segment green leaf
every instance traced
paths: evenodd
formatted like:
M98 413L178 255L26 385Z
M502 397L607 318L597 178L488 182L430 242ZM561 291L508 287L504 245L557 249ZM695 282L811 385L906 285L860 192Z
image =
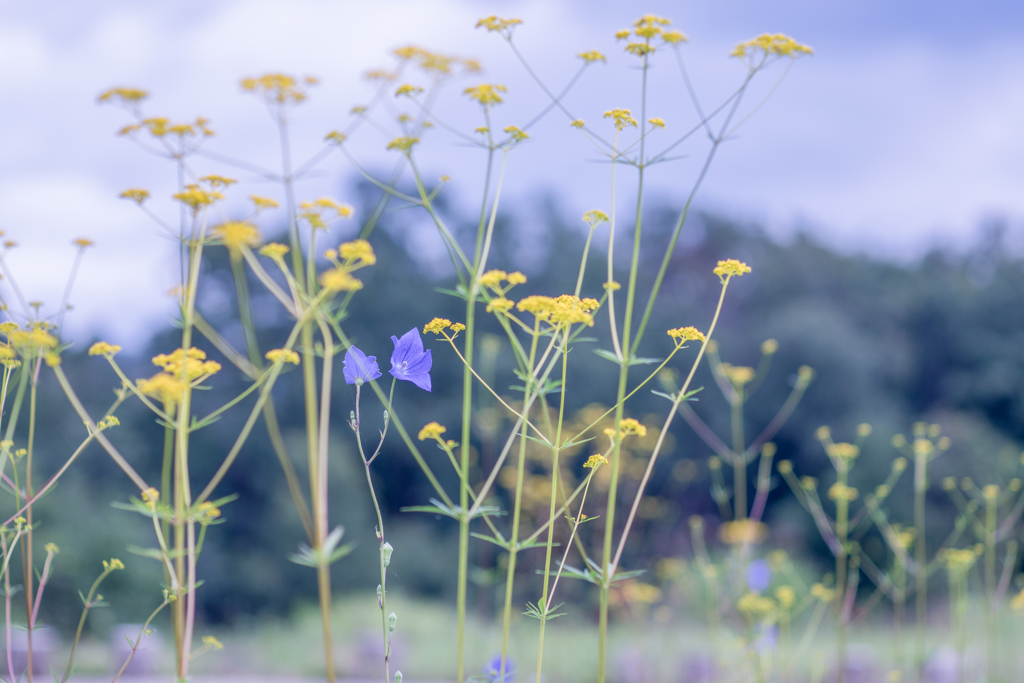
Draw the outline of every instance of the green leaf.
M616 364L620 364L619 358L611 351L603 349L594 349L593 352L600 357L610 361Z
M481 534L474 532L470 532L470 535L481 540L489 542L506 550L509 550L509 542L494 537Z

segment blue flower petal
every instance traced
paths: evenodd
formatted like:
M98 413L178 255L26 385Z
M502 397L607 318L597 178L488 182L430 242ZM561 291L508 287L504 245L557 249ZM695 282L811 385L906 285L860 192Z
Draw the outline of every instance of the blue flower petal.
M424 350L423 344L418 328L413 328L400 338L393 336L391 338L395 347L391 357L391 367L388 372L398 379L411 382L425 391L431 391L431 379L429 373L432 366L432 356L429 350Z
M343 363L343 374L347 384L361 383L374 380L381 376L375 356L367 356L355 346L351 346L347 351Z

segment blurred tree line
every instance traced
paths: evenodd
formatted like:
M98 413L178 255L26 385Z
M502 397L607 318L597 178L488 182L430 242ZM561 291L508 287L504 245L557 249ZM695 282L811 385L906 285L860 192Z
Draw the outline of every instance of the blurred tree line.
M1019 444L1024 438L1024 311L1017 303L1024 288L1024 262L1003 249L1002 232L993 228L969 253L932 252L910 266L829 250L805 234L784 245L758 230L709 215L694 215L685 227L640 355L663 358L673 347L664 330L689 324L707 330L720 287L711 271L718 259L740 258L754 270L731 285L716 336L723 361L755 367L764 339L779 341L766 381L748 403L747 440L759 433L786 398L801 364L814 368L817 377L775 442L799 474L819 476L826 487L834 476L813 431L829 424L837 440L852 440L857 424L874 425L851 483L868 491L884 479L898 453L889 442L919 420L940 424L954 446L934 464L931 494L933 545L946 536L955 514L938 482L944 475L971 476L979 485L1004 482L1020 471ZM202 618L211 623L287 613L299 602L315 600L315 573L286 559L306 539L264 428L258 425L217 494L239 494L223 511L223 524L211 527L200 563ZM106 558L121 557L129 568L109 578L103 591L113 609L93 611L91 625L100 632L116 621L140 620L160 602L161 572L156 562L130 553L126 546L154 546L149 520L109 506L138 493L99 447L93 445L37 508L41 538L62 547L42 608L43 618L65 630L78 620L78 591L87 589ZM460 321L464 303L441 290L452 286L451 269L427 245L432 228L416 210L385 212L371 238L379 263L359 273L366 286L355 298L343 326L357 345L387 370L393 336L440 316ZM455 523L399 508L426 503L433 492L400 441L392 432L374 469L394 548L392 589L423 596L447 596L455 591ZM712 452L677 418L623 562L627 569L652 567L658 557L690 556L688 516L719 514L709 494L707 459ZM582 224L565 218L555 201L539 198L537 205L499 217L491 267L525 272L529 279L513 296L572 292L585 236ZM358 548L333 569L335 590L372 592L378 582L372 510L347 421L355 394L338 372L333 402L337 422L332 444L330 525L342 524ZM411 431L434 419L458 434L462 369L452 349L425 337L434 357L432 394L399 382L394 405ZM617 368L591 351L609 347L600 312L592 341L577 342L571 353L567 411L581 421L613 400ZM54 471L85 434L53 379L47 376L41 384L42 428L36 457L44 473ZM137 401L129 401L118 412L121 423L109 436L146 480L158 481L164 431ZM244 348L226 250L210 249L199 310L238 348ZM784 484L773 489L767 511L772 546L824 560L827 552ZM85 339L63 356L66 371L94 416L106 408L118 383L103 360L85 356ZM193 436L195 477L205 482L227 452L248 411L243 406ZM477 391L474 466L490 468L511 425L492 399ZM294 371L274 388L278 413L297 470L304 475L301 380ZM514 401L511 355L497 325L485 328L478 351L483 377ZM663 203L647 210L641 277L654 276L677 213ZM264 351L280 344L292 322L255 279L250 284ZM705 365L698 372L695 411L728 442L729 412ZM495 547L477 543L476 601L482 611L493 609L503 562ZM180 345L177 329L156 330L145 349L129 349L118 357L131 377L148 377L155 371L148 358ZM197 414L246 388L244 378L203 339L198 344L225 367L196 400ZM627 414L659 426L669 403L644 389L627 403ZM597 232L582 295L600 297L604 275L604 236ZM527 525L547 518L547 490L527 491ZM890 499L891 519L910 520L908 475ZM383 426L382 409L371 397L362 407L364 434ZM457 481L441 451L424 451L450 491ZM643 448L628 453L627 492L646 464ZM546 486L546 457L530 452L530 470L536 487ZM363 185L358 215L368 215L380 192ZM587 447L568 458L567 476L579 476ZM542 549L521 554L523 576L532 574ZM319 242L326 248L353 235L352 225ZM632 237L620 222L623 243L615 253L628 259ZM454 218L469 241L476 222ZM601 531L600 520L584 529L584 543ZM604 506L598 490L588 503L598 515ZM692 349L680 355L679 368L689 367ZM633 369L637 382L653 366ZM574 597L591 593L574 584Z

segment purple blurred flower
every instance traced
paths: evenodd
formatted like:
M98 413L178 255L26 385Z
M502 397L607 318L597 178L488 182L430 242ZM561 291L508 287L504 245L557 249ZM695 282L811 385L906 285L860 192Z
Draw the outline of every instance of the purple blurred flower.
M501 654L495 654L482 669L485 679L489 683L510 683L515 672L515 664L511 658L506 657L505 662L505 673L502 677L501 670L502 659Z
M429 374L432 364L431 352L425 349L418 329L414 328L399 338L391 336L395 348L391 357L391 367L389 373L398 379L409 381L424 390L431 392L431 379Z
M749 564L746 571L746 580L749 590L760 593L765 591L769 587L771 580L772 572L767 562L763 559L758 559Z
M367 356L355 346L351 346L347 351L343 363L343 373L347 384L359 384L376 379L381 376L375 356Z

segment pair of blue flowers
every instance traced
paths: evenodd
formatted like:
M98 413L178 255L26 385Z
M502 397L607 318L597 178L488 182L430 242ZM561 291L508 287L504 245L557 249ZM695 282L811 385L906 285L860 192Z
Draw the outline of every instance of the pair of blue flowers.
M399 338L392 335L391 339L395 347L391 357L391 366L389 373L399 380L409 381L425 391L431 392L431 379L429 374L432 364L431 352L425 349L418 329L414 328ZM343 364L343 373L347 384L360 384L380 378L381 373L375 356L367 356L354 345L347 350Z

